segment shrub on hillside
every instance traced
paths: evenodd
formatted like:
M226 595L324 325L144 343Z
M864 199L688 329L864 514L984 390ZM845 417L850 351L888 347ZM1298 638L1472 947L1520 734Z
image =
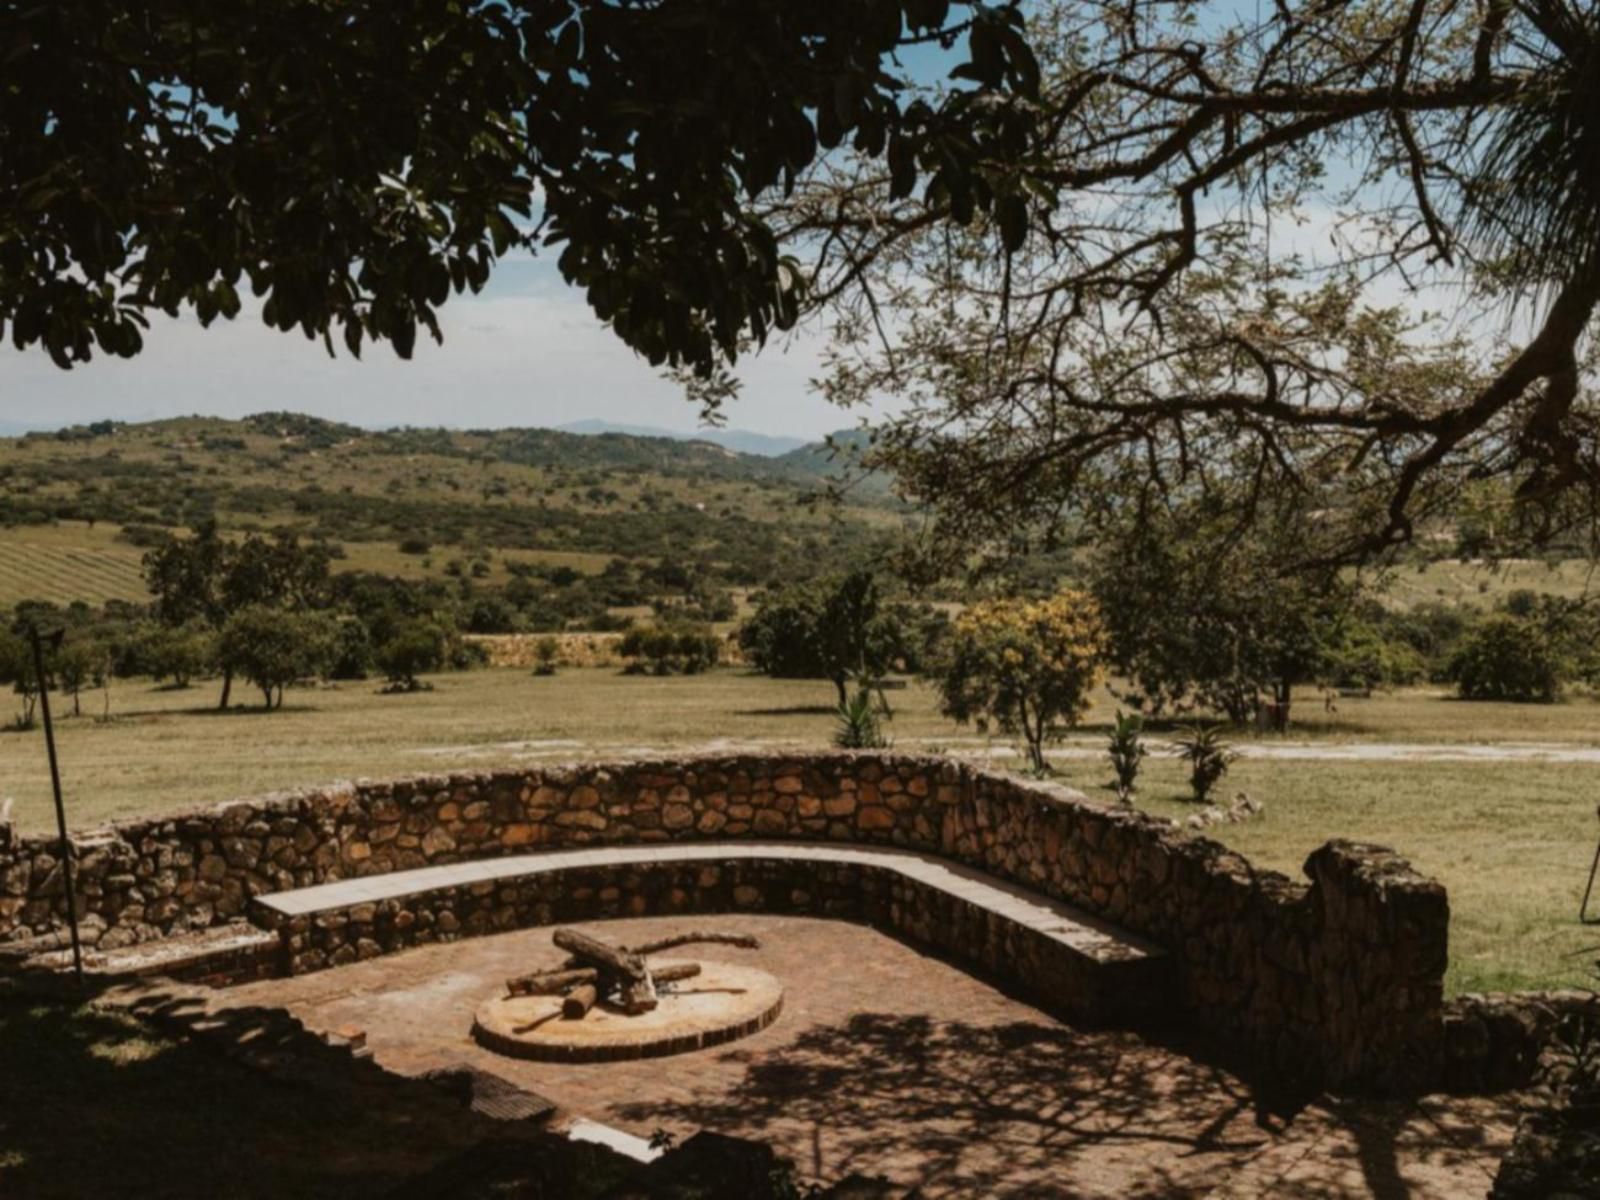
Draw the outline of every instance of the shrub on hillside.
M1564 671L1558 649L1545 629L1531 621L1504 613L1487 617L1467 635L1452 661L1451 672L1463 699L1528 702L1552 702L1560 692Z
M490 664L491 658L488 648L480 642L451 634L447 636L445 662L448 669L455 671L464 671L486 667Z
M475 599L467 616L466 629L474 634L502 634L518 632L521 623L517 610L506 598L496 595L485 595Z

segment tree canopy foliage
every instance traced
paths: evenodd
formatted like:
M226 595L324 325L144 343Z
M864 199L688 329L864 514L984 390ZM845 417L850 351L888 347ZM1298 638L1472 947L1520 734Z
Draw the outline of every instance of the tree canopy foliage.
M751 199L787 187L821 155L842 145L886 163L902 193L922 178L960 207L989 210L995 196L977 180L987 159L1026 144L1033 110L989 99L1035 95L1039 75L1014 2L883 0L848 4L737 0L156 0L138 4L63 0L7 7L0 17L0 328L19 348L39 344L63 367L101 353L137 354L149 313L191 310L204 322L239 314L246 290L260 298L263 321L359 351L366 340L386 341L409 357L420 327L438 337L438 308L453 294L483 288L495 263L513 250L559 248L559 269L628 345L656 364L689 365L704 375L740 345L795 321L804 279ZM896 51L929 40L951 46L956 85L932 100L908 91Z
M1245 521L1268 496L1314 496L1328 511L1301 549L1307 561L1372 559L1455 513L1471 488L1516 519L1501 523L1508 537L1538 539L1577 525L1592 531L1600 485L1595 319L1600 300L1600 8L1588 0L1415 0L1379 7L1294 0L1258 6L1139 0L1043 0L1029 30L1042 65L1040 146L1007 177L1027 212L1008 220L1003 208L961 230L940 219L965 216L953 202L898 195L881 163L823 164L787 209L787 233L821 238L814 294L833 303L839 327L831 394L849 403L891 393L902 403L874 456L943 513L934 541L943 546L1028 546L1070 527L1105 494L1218 492Z
M848 702L847 682L853 677L868 683L876 682L902 662L915 669L917 619L905 605L886 603L877 579L870 571L860 570L780 591L765 598L739 632L740 646L757 670L778 678L827 678L834 683L841 707Z
M1359 593L1356 582L1335 569L1295 569L1307 517L1292 508L1261 515L1255 526L1243 530L1225 517L1222 504L1199 502L1177 507L1154 503L1131 509L1111 528L1093 556L1093 587L1112 635L1114 666L1134 692L1129 699L1153 714L1199 708L1226 714L1236 724L1266 713L1278 729L1288 724L1294 687L1325 675Z
M271 622L258 612L229 642L227 635L232 618L249 610L303 611L326 603L330 590L329 553L325 545L303 545L292 532L282 531L268 539L253 533L236 542L221 536L214 522L207 522L187 538L167 537L144 557L143 568L158 619L169 628L200 623L223 637L220 660L224 675L219 707L227 708L234 673L258 662L249 647L275 645L290 638L289 625L282 622L268 631ZM264 687L270 708L273 687L281 699L282 680L262 684L256 672L245 676Z

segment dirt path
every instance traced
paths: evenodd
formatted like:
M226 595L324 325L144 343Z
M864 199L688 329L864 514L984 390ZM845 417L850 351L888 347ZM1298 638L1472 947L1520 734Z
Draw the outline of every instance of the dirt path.
M1412 742L1351 742L1274 740L1269 742L1230 742L1232 749L1243 759L1350 762L1448 762L1580 764L1600 765L1600 747L1548 742L1444 743ZM818 749L816 745L790 739L725 739L645 745L627 741L551 739L426 747L421 752L441 759L510 761L597 758L649 758L704 754L768 753L785 749ZM979 738L904 738L895 740L895 748L912 753L936 751L960 758L1003 763L1019 757L1016 747ZM1103 758L1106 753L1103 739L1070 738L1046 751L1048 758L1063 760ZM1153 756L1172 753L1173 743L1152 737L1146 742Z

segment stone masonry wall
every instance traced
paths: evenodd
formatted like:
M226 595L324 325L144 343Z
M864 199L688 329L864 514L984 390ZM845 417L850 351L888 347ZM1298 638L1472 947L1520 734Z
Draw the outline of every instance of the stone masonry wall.
M780 758L722 757L666 762L549 767L356 784L241 801L180 815L126 822L74 838L80 913L87 937L105 949L239 918L253 895L414 867L559 847L752 837L894 845L938 854L1091 911L1166 947L1174 959L1175 1007L1185 1020L1307 1081L1402 1089L1435 1077L1442 1052L1442 982L1447 954L1448 909L1444 890L1385 849L1333 841L1309 857L1306 883L1256 868L1222 846L1135 811L1095 804L1069 789L1016 780L940 759L831 753ZM53 934L66 920L55 840L0 831L0 940Z

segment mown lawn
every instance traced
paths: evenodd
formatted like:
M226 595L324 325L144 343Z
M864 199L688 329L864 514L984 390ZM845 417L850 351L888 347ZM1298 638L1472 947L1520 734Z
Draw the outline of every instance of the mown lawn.
M607 669L585 669L541 679L513 669L438 676L431 692L383 696L374 682L292 691L282 712L215 711L215 685L165 692L141 682L113 685L110 721L97 720L102 697L85 694L85 716L61 722L59 742L73 826L355 776L381 776L567 759L668 754L684 747L826 746L833 729L833 688L825 682L770 680L729 668L696 678L626 677ZM1325 761L1247 760L1237 763L1219 791L1224 800L1242 788L1268 806L1264 819L1210 831L1260 863L1297 875L1306 854L1329 837L1345 836L1392 845L1448 884L1454 913L1451 985L1456 990L1582 982L1590 969L1582 952L1600 938L1576 924L1577 907L1599 829L1600 765L1509 762ZM1584 698L1547 706L1467 704L1433 692L1411 692L1367 700L1345 699L1331 715L1309 694L1290 740L1405 743L1549 742L1570 745L1600 745L1600 704ZM940 717L931 691L915 684L890 694L897 711L889 732L900 750L972 753L1008 749ZM23 826L42 831L52 822L43 739L36 733L0 733L0 797L13 797ZM1102 696L1072 747L1085 756L1059 760L1065 781L1103 799L1109 772L1097 749L1115 702ZM1159 756L1149 762L1140 804L1164 816L1188 816L1178 764ZM236 699L255 704L248 690L236 689Z

